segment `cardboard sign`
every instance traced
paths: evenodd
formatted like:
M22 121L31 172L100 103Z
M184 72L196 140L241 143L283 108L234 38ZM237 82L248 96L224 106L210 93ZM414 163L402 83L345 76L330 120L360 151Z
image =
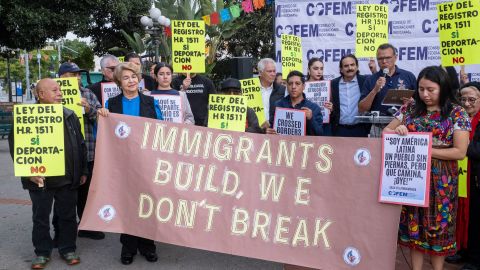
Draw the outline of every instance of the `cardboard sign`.
M440 53L442 66L450 66L463 65L480 64L480 41L479 37L480 21L480 17L479 13L480 7L480 2L477 0L461 0L457 1L437 4L438 20L438 27L440 43Z
M431 155L432 133L409 132L407 136L401 136L394 133L388 133L384 132L382 135L383 146L382 155L382 165L381 180L379 192L379 202L407 205L425 207L429 207L430 176L431 164Z
M209 94L209 100L208 127L212 128L228 130L233 131L245 131L246 124L247 108L247 98L243 96L233 95Z
M401 206L377 202L380 168L381 141L366 138L314 137L288 137L219 130L112 113L107 117L99 117L96 158L91 187L96 196L89 196L79 229L129 234L171 244L322 269L395 270L398 223Z
M382 4L356 4L356 24L355 55L358 57L376 57L376 53L377 49L381 44L388 43L388 5Z
M105 83L101 83L102 102L102 106L105 107L106 103L109 98L114 97L122 93L121 89L118 87L116 83L112 82L107 82Z
M273 127L278 134L284 135L305 136L306 134L306 115L305 111L286 108L282 108L276 107L275 113Z
M182 100L180 95L157 94L152 94L151 96L156 99L159 103L164 121L167 121L177 123L183 123L184 115L183 116Z
M68 78L56 78L54 79L60 86L62 93L62 102L63 106L73 111L79 119L81 127L81 131L85 136L84 125L84 119L83 121L85 111L83 106L77 105L81 103L81 92L79 88L78 79L77 77L70 77Z
M183 73L205 73L205 22L202 20L172 20L172 54L173 68L176 72Z
M458 196L463 198L467 198L467 181L468 161L468 157L466 157L462 160L459 160L458 163Z
M13 117L14 121L14 166L15 176L19 177L36 176L59 176L65 174L64 139L63 112L63 105L59 104L34 104L30 105L15 105Z
M324 107L325 102L330 101L331 97L331 81L319 81L317 82L306 82L305 85L304 93L307 99L316 104L320 107L322 114L323 123L330 123L330 110Z
M301 37L293 35L281 34L281 44L282 54L281 58L282 70L282 78L286 79L289 73L294 70L298 71L303 72L302 55L302 48Z
M240 80L243 95L247 98L247 102L248 106L254 110L256 115L258 119L258 123L261 125L266 121L261 91L261 86L259 78L255 78L247 79Z

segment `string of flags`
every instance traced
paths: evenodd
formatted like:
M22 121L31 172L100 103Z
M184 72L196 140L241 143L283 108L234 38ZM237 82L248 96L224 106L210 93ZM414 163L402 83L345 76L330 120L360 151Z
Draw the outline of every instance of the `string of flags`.
M239 3L223 9L218 12L213 12L212 14L206 15L202 17L206 25L216 25L227 22L236 18L239 17L242 10L246 14L254 12L254 11L262 8L273 3L275 0L244 0Z
M242 10L246 14L251 13L268 5L273 4L274 0L243 0L238 3L231 6L223 9L218 12L214 12L208 15L203 16L202 19L205 23L205 24L209 26L213 25L217 25L221 23L225 23L234 19L240 17ZM171 36L171 31L170 27L165 27L165 33L167 37Z

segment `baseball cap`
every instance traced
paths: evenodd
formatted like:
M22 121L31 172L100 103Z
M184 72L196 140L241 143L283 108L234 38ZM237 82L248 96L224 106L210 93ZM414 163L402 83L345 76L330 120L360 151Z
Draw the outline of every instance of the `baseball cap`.
M228 78L221 83L220 87L220 91L223 91L229 89L234 89L239 91L237 92L241 92L241 85L239 80L234 78Z
M72 62L66 62L62 63L58 71L58 75L60 76L68 72L76 73L77 72L82 72L82 71L86 72L86 70L80 69L77 64L76 64Z

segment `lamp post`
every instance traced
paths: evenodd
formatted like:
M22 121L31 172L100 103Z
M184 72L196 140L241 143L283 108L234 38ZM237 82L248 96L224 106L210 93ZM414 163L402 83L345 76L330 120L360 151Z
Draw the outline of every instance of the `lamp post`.
M171 20L162 15L161 16L161 11L153 5L149 12L149 16L142 16L140 20L142 25L145 26L145 31L149 34L154 38L155 46L155 62L159 62L159 52L160 38L162 37L164 28L170 26Z
M0 47L0 51L1 55L7 59L7 71L6 84L8 88L8 98L9 102L12 102L12 91L11 87L10 68L10 58L16 57L15 56L17 50L18 52L18 49L13 49L6 47L2 46L4 47Z

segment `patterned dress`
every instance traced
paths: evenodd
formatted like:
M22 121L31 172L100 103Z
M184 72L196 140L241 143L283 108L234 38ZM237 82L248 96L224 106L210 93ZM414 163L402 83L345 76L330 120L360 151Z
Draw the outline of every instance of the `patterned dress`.
M457 206L458 184L457 160L441 160L432 158L431 164L429 208L406 206L402 207L399 231L399 244L421 252L439 256L449 256L455 254L456 250L455 231L455 225ZM471 127L468 115L461 106L454 105L449 117L442 121L439 111L428 112L418 117L413 116L415 105L413 103L401 108L395 117L403 123L410 132L432 132L432 147L437 148L453 147L453 134L455 130L470 131Z

